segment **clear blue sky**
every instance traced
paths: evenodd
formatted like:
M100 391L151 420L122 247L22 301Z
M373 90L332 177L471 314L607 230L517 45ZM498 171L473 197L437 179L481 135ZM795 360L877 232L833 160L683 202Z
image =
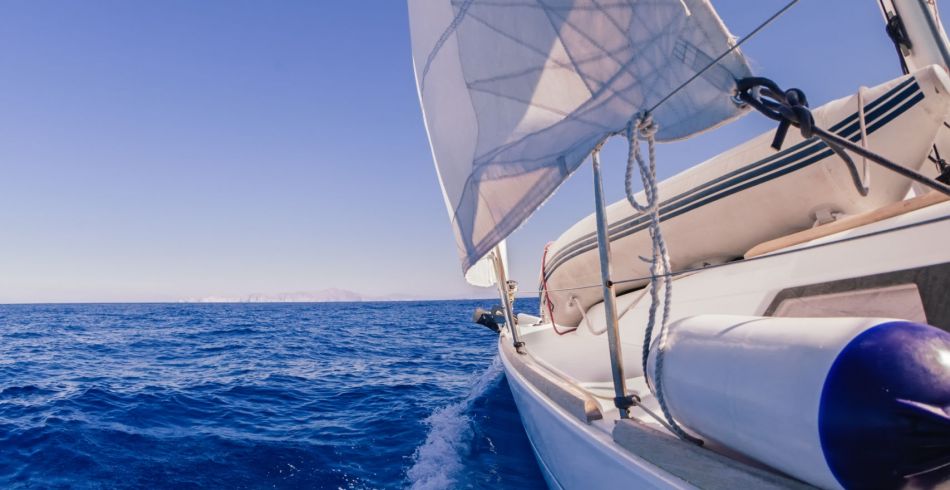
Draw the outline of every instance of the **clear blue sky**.
M353 2L289 1L143 1L51 2L0 2L0 302L99 301L155 301L344 288L375 295L395 293L442 298L486 294L464 285L424 131L412 74L406 5L400 0ZM805 90L814 106L899 75L899 67L874 0L805 0L744 48L758 73ZM534 290L542 246L593 209L587 165L510 241L513 277ZM754 114L733 125L689 141L660 147L660 176L669 176L773 126ZM741 36L784 4L784 0L732 0L715 2L733 33ZM620 141L606 151L608 198L621 199L623 162Z

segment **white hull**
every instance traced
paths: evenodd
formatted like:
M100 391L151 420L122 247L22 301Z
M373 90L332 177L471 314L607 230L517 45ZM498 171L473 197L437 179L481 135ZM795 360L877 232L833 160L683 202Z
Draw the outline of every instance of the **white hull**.
M501 336L499 346L500 356L504 364L506 377L539 466L550 488L555 489L607 488L620 482L629 488L696 488L638 458L615 444L609 433L614 420L596 422L592 425L584 424L549 400L512 367L509 356L512 351L504 349L502 344L510 340Z
M612 399L606 335L593 336L583 324L577 331L561 336L554 335L549 324L521 327L528 355L516 355L510 347L511 339L502 335L499 346L509 384L537 458L551 489L605 488L619 484L632 488L718 488L711 484L694 485L616 443L612 433L619 416ZM943 202L792 246L754 260L741 261L701 271L676 279L672 321L704 314L780 316L782 307L799 317L803 308L825 308L821 300L812 304L797 299L781 306L782 291L808 286L950 264L950 250L933 244L950 241L950 202ZM634 303L619 319L629 390L639 392L645 406L656 408L656 401L644 385L638 357L649 300L636 302L640 290L617 298L621 313ZM579 387L596 402L603 418L585 422L513 367L513 362L534 362L551 380ZM838 302L839 316L857 316L849 307L862 312L880 308L868 315L928 320L920 297L916 295L904 304L880 304L880 297L859 298L856 303ZM783 434L781 425L769 428L781 439L817 440L818 434ZM643 425L665 431L657 422L635 407L630 414ZM588 313L589 323L599 326L604 322L603 304L592 307ZM802 485L796 480L787 479L775 488ZM725 413L723 423L740 423ZM801 400L812 399L814 394L802 392ZM758 468L765 466L740 458ZM780 478L788 478L777 471L770 470ZM718 452L735 456L719 447Z

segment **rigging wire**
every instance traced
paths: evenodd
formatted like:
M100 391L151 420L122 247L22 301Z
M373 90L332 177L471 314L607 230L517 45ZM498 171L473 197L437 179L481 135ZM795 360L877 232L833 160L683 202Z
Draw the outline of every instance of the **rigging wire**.
M798 3L798 0L792 0L765 20L743 37L739 39L736 43L705 66L688 79L681 84L655 104L645 113L649 114L653 113L656 109L715 65L720 61L777 19L793 6ZM541 295L551 292L558 292L579 290L603 286L598 284L565 288L550 289L543 283L540 290L530 292ZM655 280L655 276L651 275L640 279L631 279L626 282L646 279ZM618 131L609 135L607 137L618 135L625 131ZM625 281L613 281L618 284Z
M647 112L652 113L661 105L671 98L677 93L718 63L724 58L737 49L746 41L754 36L796 4L799 0L791 0L791 1L751 31L745 36L741 38L730 48L721 54L700 70L664 97L650 108Z

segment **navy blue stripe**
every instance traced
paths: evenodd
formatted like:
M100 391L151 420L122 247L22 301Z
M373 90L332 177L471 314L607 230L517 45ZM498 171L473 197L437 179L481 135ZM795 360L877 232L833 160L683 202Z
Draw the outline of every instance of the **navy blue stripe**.
M900 91L912 83L916 86L916 79L913 77L909 77L908 79L891 89L881 97L870 103L865 106L865 112L875 109L876 105L884 102L887 98ZM855 112L829 129L830 131L835 132L839 131L847 124L858 122L859 113Z
M661 210L661 222L746 189L811 165L833 154L824 143L814 140L809 140L747 166L715 179L667 201ZM868 126L867 131L871 133L888 123L924 98L912 76L866 107L865 118L873 120L888 111L896 105L901 104L898 108ZM567 261L596 247L596 239L593 233L574 241L551 260L546 278L550 278L558 267ZM639 214L611 226L608 232L610 242L646 229L649 225L647 215ZM860 140L860 134L847 134L859 131L860 123L856 112L833 126L843 136L855 141ZM711 185L738 173L745 173L739 177L715 186ZM885 104L880 104L900 89L905 89ZM906 98L916 92L916 96L905 102ZM785 166L789 167L773 173L768 173ZM769 174L764 177L749 181L764 174ZM876 110L867 110L880 105ZM692 193L689 199L683 198ZM695 192L705 187L703 191Z
M698 194L691 199L665 206L661 211L661 221L682 214L678 212L672 215L670 213L683 206L689 206L689 211L696 208L750 187L750 185L742 185L725 191L718 197L697 203L695 201L702 199L725 189L742 183L752 177L756 177L809 156L827 147L822 143L814 141L803 143L812 145L809 148L764 167L760 167L736 179ZM552 259L547 276L549 278L555 269L567 261L581 254L593 249L596 245L596 240L591 234L583 239L584 243L578 244L564 250ZM621 238L645 229L648 225L649 216L640 214L635 219L626 223L621 227L612 227L610 237L611 241ZM876 130L924 98L919 92L918 95L884 118L871 124L868 128L869 133ZM894 103L902 102L900 98L896 98L891 102L874 112L874 118L890 109ZM812 164L830 155L830 153L823 153L821 157L807 159L808 164ZM860 135L854 135L849 138L853 141L860 139ZM757 179L758 184L772 179ZM790 170L796 170L803 167L799 164ZM783 172L777 175L784 175L790 172ZM762 161L774 159L770 157ZM858 126L853 127L857 130Z
M705 183L701 184L662 203L664 206L689 196L709 186L743 173L756 167L784 157L814 142L814 140L806 140L775 154L753 163L727 173ZM884 111L874 111L879 106L916 80L912 77L898 85L865 107L865 120L873 120ZM854 113L831 127L830 131L835 132L843 131L848 132L859 130L858 114ZM898 103L897 99L903 99L918 88L915 82L912 87L897 96L892 102ZM610 225L611 228L621 226L637 217L634 216ZM849 127L845 129L845 125L853 123L853 127ZM892 103L889 107L893 107Z
M693 188L664 202L661 206L665 208L687 197L695 198L695 194L704 189L737 175L742 174L780 158L784 158L798 150L803 150L795 156L801 158L819 149L816 140L808 140L751 164L718 177L710 181ZM866 119L873 120L920 88L911 77L899 84L882 96L866 106ZM596 236L592 233L574 240L552 258L549 266L551 272L558 267L565 258L566 254L573 252L576 247L585 247L595 243ZM637 214L608 226L608 234L613 234L628 226L634 226L649 218L644 215ZM843 132L857 132L859 128L858 116L855 112L832 127L836 131L841 131L845 125L850 124ZM718 186L719 190L739 182L744 178L757 175L750 172L724 186ZM874 108L906 87L908 87L878 110ZM806 151L804 147L814 145ZM841 136L848 137L847 133ZM786 157L785 162L790 162Z
M834 154L825 144L820 142L802 153L784 159L769 166L758 169L746 175L739 181L739 185L717 195L712 190L705 192L694 199L682 202L661 211L661 222L675 217L700 207L754 186L764 183L815 163ZM867 128L869 133L873 132L892 120L923 99L923 93L917 95L881 120L877 121ZM610 242L644 230L649 226L648 216L640 215L641 219L631 227L622 230L618 230L610 236ZM550 278L554 270L565 262L579 255L596 248L596 239L589 246L573 251L550 266L546 279ZM773 173L768 173L821 150L825 150L814 156L789 167ZM765 174L769 174L764 177L747 182L748 177L756 177ZM849 138L853 141L859 139L861 135L856 135ZM883 112L888 109L882 108Z

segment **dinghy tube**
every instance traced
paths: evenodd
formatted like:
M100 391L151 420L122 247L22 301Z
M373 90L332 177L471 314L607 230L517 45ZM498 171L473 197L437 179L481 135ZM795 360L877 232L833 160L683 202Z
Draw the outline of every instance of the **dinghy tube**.
M673 417L689 431L821 488L898 488L908 479L950 465L950 334L934 327L900 320L865 318L771 318L722 315L700 315L672 323L662 358L663 395ZM651 383L656 377L657 344L650 351L648 374Z
M870 191L865 198L857 192L847 167L825 144L815 139L803 140L798 131L787 134L782 151L776 152L771 146L775 132L770 131L662 182L659 186L661 224L673 272L735 260L760 243L812 228L814 224L841 215L859 215L905 199L912 182L906 178L874 163L869 167ZM854 95L827 103L812 111L817 125L859 143L862 139L860 116L865 120L868 148L912 170L919 170L932 150L934 141L950 110L950 79L943 68L928 66L914 73L862 91L863 96ZM581 324L581 312L604 300L599 287L577 288L601 283L595 219L591 215L570 228L550 246L544 260L542 286L552 306L547 319L567 328ZM607 207L613 275L618 294L638 289L648 282L650 265L639 258L652 255L648 216L638 212L624 199ZM635 196L640 203L646 200L642 192Z

